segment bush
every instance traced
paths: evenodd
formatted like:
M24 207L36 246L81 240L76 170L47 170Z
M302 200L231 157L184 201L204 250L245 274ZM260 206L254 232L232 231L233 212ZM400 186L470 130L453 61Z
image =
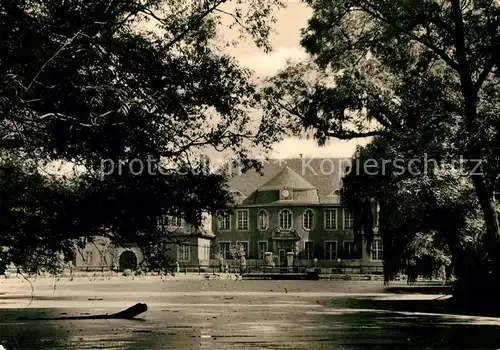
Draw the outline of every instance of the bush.
M134 275L132 271L129 269L127 269L123 271L123 276L130 277Z

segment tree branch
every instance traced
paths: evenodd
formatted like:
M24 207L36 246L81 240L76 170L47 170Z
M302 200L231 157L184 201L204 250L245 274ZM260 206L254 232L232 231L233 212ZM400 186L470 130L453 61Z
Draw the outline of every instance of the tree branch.
M342 140L348 140L356 138L361 138L378 136L382 136L391 138L395 138L395 135L390 132L381 130L377 130L379 131L357 132L341 132L325 131L325 135L329 137L333 137Z
M454 70L458 71L458 64L443 50L439 48L433 44L415 35L408 30L392 22L383 16L361 4L362 0L359 5L361 10L365 12L384 23L387 24L397 30L423 45L434 52Z
M15 149L22 148L24 145L23 141L20 139L0 139L0 149Z

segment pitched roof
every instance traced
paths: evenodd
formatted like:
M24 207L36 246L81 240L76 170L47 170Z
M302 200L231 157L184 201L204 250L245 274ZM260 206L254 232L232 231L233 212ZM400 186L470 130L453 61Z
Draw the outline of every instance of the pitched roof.
M260 188L267 184L276 177L287 167L306 182L316 189L321 203L339 203L341 198L337 195L331 196L332 192L341 188L341 179L344 174L345 167L351 163L351 158L293 158L289 159L270 159L263 164L262 174L252 169L242 174L238 174L228 180L228 185L231 190L237 190L243 193L246 197L250 196ZM289 170L283 174L283 178L296 178Z
M315 187L289 167L290 166L285 165L285 167L276 175L268 181L263 185L257 189L258 191L277 190L287 187L293 189L302 190L315 189Z

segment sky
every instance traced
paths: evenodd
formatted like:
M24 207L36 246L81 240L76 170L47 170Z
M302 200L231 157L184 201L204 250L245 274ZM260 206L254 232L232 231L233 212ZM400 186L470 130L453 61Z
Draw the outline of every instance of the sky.
M307 26L307 22L312 12L308 6L298 1L286 1L287 7L276 12L277 21L274 27L274 32L270 38L273 51L267 54L257 47L250 41L242 41L238 46L229 48L228 53L235 57L244 66L253 70L256 76L261 78L272 76L285 66L287 59L298 60L307 58L307 54L300 44L301 35L300 31ZM301 154L305 157L351 157L357 145L365 145L369 140L339 140L335 139L329 140L325 146L319 147L315 141L295 138L287 138L275 146L269 157L276 158L292 158L297 157ZM221 28L221 36L232 36L231 29Z
M307 58L307 54L300 45L301 29L307 27L307 22L312 12L308 6L298 0L285 0L287 8L277 11L275 14L277 21L274 26L274 32L269 39L274 50L267 54L257 47L249 40L240 41L236 47L229 47L226 52L233 56L244 66L254 71L256 78L264 78L274 75L279 69L284 68L288 58L295 61ZM301 156L308 158L336 157L341 158L351 158L357 145L366 145L370 139L347 140L329 139L324 147L319 147L315 141L311 139L287 138L275 145L272 152L267 155L271 158L297 158ZM220 35L226 38L236 38L238 33L236 29L220 27ZM228 155L208 150L201 151L216 161L220 158L225 159ZM62 172L60 164L54 164L50 172ZM73 167L68 164L63 167L65 171Z

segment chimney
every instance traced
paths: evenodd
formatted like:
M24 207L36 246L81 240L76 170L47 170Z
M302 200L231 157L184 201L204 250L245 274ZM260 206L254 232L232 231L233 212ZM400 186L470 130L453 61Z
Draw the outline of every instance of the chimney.
M303 158L303 154L301 153L299 154L301 159Z

